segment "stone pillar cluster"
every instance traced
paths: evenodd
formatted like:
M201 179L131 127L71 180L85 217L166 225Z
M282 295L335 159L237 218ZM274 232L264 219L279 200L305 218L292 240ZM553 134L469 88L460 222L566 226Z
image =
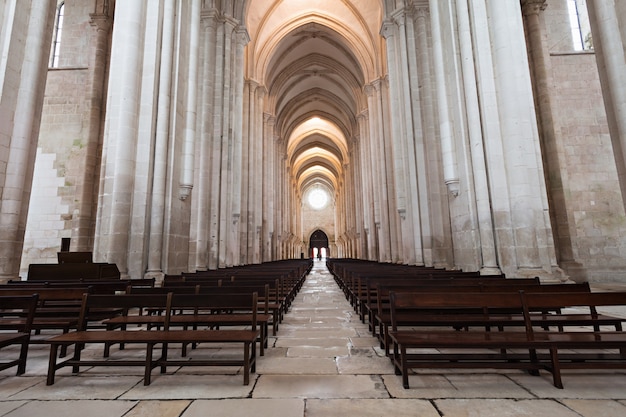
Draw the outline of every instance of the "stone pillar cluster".
M8 0L0 3L0 194L2 198L0 202L0 282L16 278L19 273L21 254L23 246L40 122L43 103L56 6L56 0Z

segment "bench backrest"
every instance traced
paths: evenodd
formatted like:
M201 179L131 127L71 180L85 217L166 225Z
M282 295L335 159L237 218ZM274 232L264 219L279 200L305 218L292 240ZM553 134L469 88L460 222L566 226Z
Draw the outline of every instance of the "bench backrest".
M22 287L8 288L13 286L12 285L8 285L0 288L0 296L16 297L21 296L29 296L33 294L38 294L39 305L45 305L46 303L72 301L81 301L83 297L83 294L91 292L91 287L60 288L38 287Z
M172 310L178 311L183 310L191 311L195 314L204 311L209 311L216 314L224 313L231 314L238 312L245 312L251 314L250 326L255 331L257 327L258 293L254 292L253 293L237 294L171 294L171 302L167 310L165 328L169 327L169 318Z
M0 329L9 330L14 330L25 333L30 334L37 304L38 302L38 294L32 294L30 295L12 296L0 295L0 317L11 318L18 318L25 319L16 326L12 325L7 327L3 327L0 321Z
M419 313L456 315L473 313L487 316L490 312L502 310L524 312L524 307L521 293L512 292L498 293L471 293L466 292L462 293L442 292L438 293L402 292L390 292L391 323L393 331L397 330L397 316L404 311L415 312L416 320L419 320ZM528 320L526 326L528 330L533 331Z
M577 307L588 307L592 313L596 313L596 307L621 306L626 306L626 292L562 292L558 293L522 292L523 303L531 310L538 310L554 308Z
M212 295L223 295L230 296L230 294L241 294L248 295L253 293L257 293L259 301L263 306L263 313L266 314L269 312L269 302L273 303L277 301L275 293L271 295L269 284L261 284L257 285L234 285L222 287L204 287L200 286L198 292L199 294Z
M127 314L128 310L132 309L155 308L162 308L166 309L171 298L171 293L166 294L83 294L78 330L86 330L88 326L88 321L91 313L95 310L109 309L113 311L119 309L122 314Z

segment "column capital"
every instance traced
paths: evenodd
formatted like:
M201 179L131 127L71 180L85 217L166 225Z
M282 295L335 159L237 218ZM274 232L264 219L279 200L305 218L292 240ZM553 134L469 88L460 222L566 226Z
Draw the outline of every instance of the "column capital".
M212 8L208 9L203 9L201 12L201 21L210 26L215 24L219 18L219 14L217 10L218 9Z
M255 90L259 87L259 83L255 80L251 79L246 79L245 82L248 85L251 90Z
M380 35L387 39L395 35L395 22L389 19L385 19L387 20L383 21L382 26L380 31Z
M521 0L522 10L523 15L526 16L536 14L538 15L541 11L545 10L547 6L546 0Z
M236 37L238 45L243 46L247 45L250 41L251 39L248 32L246 28L242 26L240 26L236 28Z
M428 19L430 16L430 10L428 6L429 5L416 5L415 8L415 15L416 19Z
M407 16L409 13L406 8L400 8L392 13L391 16L394 22L400 26L404 26Z
M268 125L272 126L274 125L276 121L276 117L272 114L268 113L264 113L263 116L264 118L264 122Z

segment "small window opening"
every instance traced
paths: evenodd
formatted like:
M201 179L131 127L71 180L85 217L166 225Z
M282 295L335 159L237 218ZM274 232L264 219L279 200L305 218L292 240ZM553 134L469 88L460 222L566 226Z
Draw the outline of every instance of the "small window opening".
M61 42L63 24L64 16L64 1L58 5L56 16L55 24L52 42L52 46L49 66L53 68L59 68L59 57Z
M593 50L593 42L587 9L586 0L568 0L568 10L571 30L574 50L581 51Z

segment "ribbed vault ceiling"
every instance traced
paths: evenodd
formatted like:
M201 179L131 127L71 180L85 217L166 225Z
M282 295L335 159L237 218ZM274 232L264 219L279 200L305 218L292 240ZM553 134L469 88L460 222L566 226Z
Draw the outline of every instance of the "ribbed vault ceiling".
M381 2L369 0L255 0L249 3L246 15L246 25L251 41L248 45L246 76L265 86L268 91L266 112L276 117L275 129L283 142L293 181L302 197L309 187L316 185L324 187L333 195L340 190L345 166L350 163L350 142L358 133L356 120L358 114L366 108L366 98L363 92L364 85L380 76L381 44L379 33L382 17Z

